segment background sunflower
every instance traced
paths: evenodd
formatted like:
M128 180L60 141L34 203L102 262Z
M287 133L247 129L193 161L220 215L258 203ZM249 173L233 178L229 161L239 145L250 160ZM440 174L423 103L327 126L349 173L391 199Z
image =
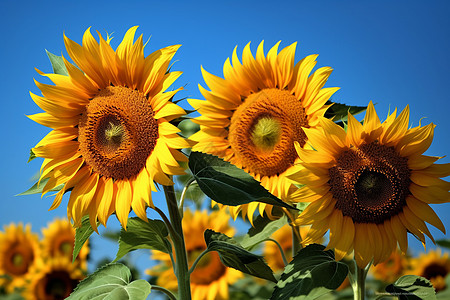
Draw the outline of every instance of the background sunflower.
M433 138L434 124L409 128L409 107L405 108L397 117L397 109L381 124L372 102L370 102L362 125L349 112L347 133L339 126L327 119L321 119L324 130L304 129L314 150L304 149L296 144L297 151L302 160L300 168L288 176L295 182L307 185L298 191L299 201L312 202L295 221L298 225L312 224L305 241L322 236L329 230L330 234L328 248L335 248L338 261L353 251L358 267L363 268L372 260L375 265L388 259L391 253L396 250L398 244L402 252L406 253L408 247L407 232L411 233L425 245L425 235L434 241L425 221L445 233L444 224L429 205L450 202L450 183L439 178L450 176L450 164L433 164L440 158L423 155L430 145Z

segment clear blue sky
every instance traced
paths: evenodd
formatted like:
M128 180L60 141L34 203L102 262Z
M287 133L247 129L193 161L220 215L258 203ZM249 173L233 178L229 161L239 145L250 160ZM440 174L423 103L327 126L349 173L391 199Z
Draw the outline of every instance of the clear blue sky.
M281 39L283 47L298 41L296 61L310 54L319 54L317 67L330 66L335 69L326 85L341 87L332 100L353 105L366 105L372 99L380 116L384 118L390 108L411 106L411 121L415 127L423 116L425 125L430 122L437 124L434 142L426 154L443 156L450 154L449 92L447 87L450 80L450 1L278 1L211 1L28 1L2 0L0 4L0 35L2 39L0 50L1 69L0 76L3 122L1 155L2 161L0 188L0 225L16 222L32 223L33 229L37 231L56 216L65 216L67 199L55 211L47 212L53 198L36 196L14 197L32 185L30 179L39 169L42 160L37 159L27 165L29 150L50 130L27 119L24 115L42 112L29 97L29 91L40 94L32 79L43 80L35 71L35 67L45 72L52 72L44 49L56 54L65 53L62 33L81 44L82 33L90 26L103 33L114 32L114 48L130 26L139 25L138 33L144 35L144 39L151 37L146 49L146 55L162 47L174 44L183 44L176 56L174 69L185 72L176 82L177 86L187 85L180 97L202 98L196 85L203 82L200 70L201 65L211 73L222 76L223 63L237 44L239 54L247 43L252 40L253 50L261 40L265 40L266 50ZM112 256L115 252L114 244L102 243L100 237L95 237L94 259L106 254ZM433 207L450 230L450 204ZM420 245L410 239L414 252L420 251ZM438 239L444 236L433 230ZM450 159L446 157L440 161L449 163ZM114 229L118 222L110 222Z

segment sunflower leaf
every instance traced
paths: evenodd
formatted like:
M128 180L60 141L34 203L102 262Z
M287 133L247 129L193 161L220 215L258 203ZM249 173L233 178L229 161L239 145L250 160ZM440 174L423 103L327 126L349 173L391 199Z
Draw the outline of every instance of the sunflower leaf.
M272 221L270 219L259 216L254 220L253 225L248 231L247 233L240 242L241 246L250 251L256 247L257 245L266 240L275 232L282 227L287 224L287 218L284 214L282 217L276 220Z
M53 69L54 74L58 74L68 76L68 72L64 63L62 56L58 56L53 54L46 50L45 50L50 61Z
M222 233L219 233L209 229L207 229L204 234L205 241L207 245L207 250L212 251L217 251L222 262L225 266L233 268L250 275L275 282L276 280L271 269L264 261L262 256L256 255L246 250L238 243L233 239Z
M40 181L41 182L38 181L31 187L27 190L26 191L16 195L16 196L20 196L36 194L41 194L49 178L45 178ZM61 184L52 189L49 191L57 191L61 190L64 186L64 184Z
M83 246L88 240L94 231L91 225L89 220L89 216L84 216L82 219L81 226L77 228L76 227L75 238L73 253L73 261L71 262L75 262L76 259Z
M158 250L167 253L172 253L172 247L168 239L168 231L163 221L148 219L148 223L139 218L133 217L135 218L129 218L127 224L127 230L121 229L119 241L119 248L114 262L116 262L126 254L131 251L139 249L149 249Z
M325 113L325 117L337 122L344 122L346 121L348 116L348 112L349 112L353 115L355 115L365 111L368 108L365 106L350 106L343 104L329 101L325 104L327 105L334 104L330 107L329 107Z
M130 282L131 274L129 268L122 264L116 263L112 263L99 269L82 281L79 284L67 299L68 300L82 299L87 300L93 299L98 300L111 300L115 299L134 300L145 300L151 292L151 284L144 280L138 280Z
M386 291L391 294L399 297L399 299L412 300L422 299L425 300L431 300L436 299L435 291L431 283L428 279L419 276L413 275L406 275L401 277L394 283L386 287Z
M253 177L243 170L213 155L193 151L190 155L189 160L189 167L192 172L195 179L201 190L209 197L215 201L222 204L233 206L241 205L256 201L296 210L297 209L282 201L270 193L256 181Z
M325 246L317 244L312 244L300 250L290 263L285 267L284 271L273 292L271 299L315 299L329 292L338 288L346 278L348 271L348 267L344 263L335 261L334 254L331 250L324 251Z

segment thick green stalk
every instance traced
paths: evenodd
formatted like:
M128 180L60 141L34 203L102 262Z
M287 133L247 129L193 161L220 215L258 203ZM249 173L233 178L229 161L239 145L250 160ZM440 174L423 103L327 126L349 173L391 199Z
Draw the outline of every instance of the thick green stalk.
M191 300L190 279L190 275L188 271L188 263L186 250L185 246L184 237L182 226L182 219L178 207L173 186L164 186L164 190L168 207L169 215L173 228L175 232L172 237L173 244L174 244L176 260L175 265L175 274L177 278L178 282L178 295L180 300Z
M364 268L359 268L355 260L353 260L353 264L349 266L350 276L349 278L351 283L354 295L354 300L365 300L366 293L365 288L365 282L368 270L370 268L371 264L370 262L369 265Z

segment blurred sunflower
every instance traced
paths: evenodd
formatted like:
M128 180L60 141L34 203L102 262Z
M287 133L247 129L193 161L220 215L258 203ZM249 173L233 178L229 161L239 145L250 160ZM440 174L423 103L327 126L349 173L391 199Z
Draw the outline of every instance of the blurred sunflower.
M75 230L67 219L66 220L60 219L56 219L51 223L49 223L47 228L42 228L43 237L42 242L42 253L43 257L47 257L66 256L70 261L72 259L75 237ZM87 271L87 257L89 253L89 248L88 243L85 243L78 254L76 261L83 270Z
M224 300L229 298L228 286L232 284L244 276L242 273L232 268L227 268L222 264L218 255L216 252L210 252L203 256L190 276L192 297L193 300ZM223 210L209 213L197 211L193 212L186 210L182 221L189 266L190 268L196 259L206 248L206 244L203 238L204 230L209 229L223 233L229 236L233 235L235 231L228 223L230 218ZM178 284L171 265L170 255L162 252L152 250L152 260L161 261L161 264L153 269L147 270L147 274L158 277L157 284L170 290L177 290Z
M370 270L373 275L375 279L382 281L386 283L392 283L394 282L408 271L408 262L411 258L402 254L398 251L394 251L387 260L380 263L375 266L372 266Z
M417 275L426 278L431 281L436 291L437 292L442 290L446 288L446 284L445 279L450 273L450 259L448 253L444 253L439 249L435 251L432 250L427 253L422 254L418 257L410 259L410 265L411 271L407 272L410 274Z
M278 242L283 250L287 262L291 261L293 257L293 236L292 227L287 224L282 227L272 234L270 238ZM284 262L281 255L279 247L275 243L271 242L265 242L263 250L263 255L268 264L272 270L276 271L280 270L284 270L285 266ZM303 226L301 227L297 226L294 228L298 229L302 240L306 237L308 230L308 226ZM321 243L323 239L321 238L313 243ZM305 244L302 246L306 246Z
M68 217L73 220L76 227L80 226L82 215L89 215L92 227L96 230L96 219L104 225L114 210L122 226L126 227L130 206L141 219L146 219L146 206L153 206L150 190L156 191L154 181L163 185L173 185L169 175L183 174L183 170L177 162L188 160L178 149L189 147L188 143L176 133L180 131L168 122L186 113L182 108L171 102L171 98L181 89L165 92L172 83L180 76L182 72L168 72L169 63L180 45L163 48L145 57L142 35L133 43L137 27L131 27L115 52L110 45L110 38L104 39L99 33L99 43L94 39L89 29L84 33L82 46L64 36L67 51L76 65L63 59L69 76L39 73L51 79L55 85L36 83L44 97L31 93L32 100L46 112L29 116L33 121L54 129L31 150L36 156L45 158L41 170L40 180L49 178L43 189L42 195L61 184L65 186L57 193L51 209L60 205L64 192L71 190L68 206Z
M39 259L27 277L30 283L24 292L25 300L61 300L67 298L81 280L85 277L82 271L74 264L72 264L70 259L67 256L48 257L45 260Z
M27 224L24 228L23 224L19 223L20 224L11 224L8 226L4 226L4 232L0 232L0 286L4 286L7 292L10 293L16 288L23 287L25 281L25 277L31 267L40 255L40 249L37 235L31 232L31 225Z
M187 101L202 115L192 120L200 126L200 130L189 138L197 143L192 150L213 154L243 169L249 173L274 195L287 202L291 200L289 196L293 189L291 182L286 179L286 174L298 160L293 144L294 140L304 147L307 138L302 129L319 126L318 117L323 116L328 106L324 104L338 88L322 88L333 70L328 67L320 68L309 76L316 63L317 55L310 55L294 65L296 42L278 52L279 42L264 56L263 41L258 46L255 59L252 54L248 43L243 51L242 65L238 59L235 47L231 61L227 59L224 66L224 79L213 75L202 69L204 79L211 91L198 86L206 101L191 99ZM261 215L265 212L271 218L272 205L253 202L253 203L229 208L234 218L240 211L252 221L253 214L258 207Z
M315 150L305 149L296 143L297 151L302 161L300 167L288 176L293 180L307 185L297 193L298 201L312 202L303 212L295 222L300 225L312 224L306 240L322 236L330 229L330 239L328 247L336 249L336 258L340 260L354 249L355 258L359 267L363 268L373 259L375 265L388 259L392 252L396 250L398 243L403 253L407 251L407 232L412 233L425 244L425 234L434 241L425 223L426 222L445 232L444 225L428 204L450 202L450 184L439 177L450 176L450 164L433 164L440 158L422 155L432 142L435 125L431 124L408 129L409 117L409 107L405 108L397 118L395 111L381 124L371 101L362 125L349 113L347 132L328 119L321 119L324 130L303 129Z

